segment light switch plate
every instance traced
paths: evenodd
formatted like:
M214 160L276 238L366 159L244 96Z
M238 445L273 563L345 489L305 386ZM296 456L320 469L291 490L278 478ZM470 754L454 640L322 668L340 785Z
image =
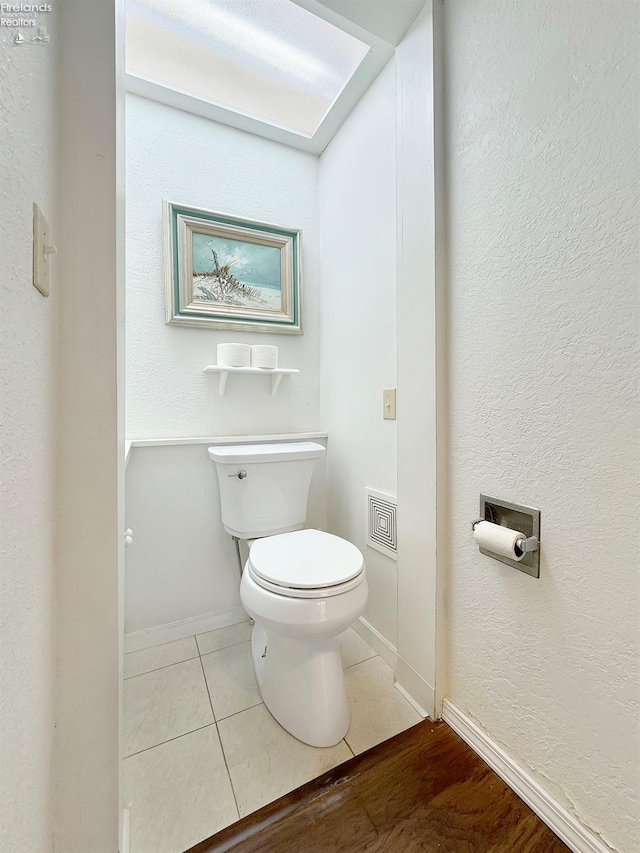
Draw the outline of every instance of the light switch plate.
M396 388L391 389L383 389L383 419L396 420Z
M33 284L43 296L48 297L50 293L49 278L49 263L48 256L56 251L56 247L50 244L49 224L38 205L34 202L33 207Z

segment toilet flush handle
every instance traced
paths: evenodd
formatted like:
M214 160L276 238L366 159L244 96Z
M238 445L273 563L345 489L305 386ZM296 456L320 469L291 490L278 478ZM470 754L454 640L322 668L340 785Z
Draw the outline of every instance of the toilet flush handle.
M246 471L245 470L241 470L235 474L231 474L227 476L233 478L237 478L241 480L244 480L248 475Z

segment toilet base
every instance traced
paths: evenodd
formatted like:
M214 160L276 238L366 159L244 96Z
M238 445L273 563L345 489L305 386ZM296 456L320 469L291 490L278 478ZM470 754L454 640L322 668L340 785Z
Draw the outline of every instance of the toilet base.
M330 747L340 742L347 732L350 724L350 713L346 692L338 637L334 636L301 640L297 638L282 636L266 629L256 621L252 633L252 655L255 673L263 700L272 715L283 728L303 743L316 747Z

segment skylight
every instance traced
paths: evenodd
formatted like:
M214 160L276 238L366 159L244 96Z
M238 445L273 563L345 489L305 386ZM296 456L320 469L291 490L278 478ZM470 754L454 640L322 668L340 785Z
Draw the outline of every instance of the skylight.
M311 138L370 49L368 45L288 0L127 0L127 69L129 73L223 107Z

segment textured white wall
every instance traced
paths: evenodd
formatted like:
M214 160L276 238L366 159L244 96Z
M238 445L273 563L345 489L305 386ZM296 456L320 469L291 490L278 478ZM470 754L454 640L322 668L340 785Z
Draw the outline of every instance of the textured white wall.
M365 546L365 486L396 495L396 421L383 421L382 390L396 386L396 217L395 66L393 59L373 84L321 156L320 187L322 309L321 408L323 425L330 437L328 460L328 530L353 542L364 551L371 590L365 618L395 647L397 630L396 606L397 564L387 556Z
M450 388L451 496L449 521L451 564L448 596L449 698L474 719L546 788L614 848L625 853L640 849L638 785L638 616L640 605L638 565L638 277L639 273L637 199L639 176L638 6L635 0L568 2L500 0L446 0L445 27L450 290ZM480 491L540 507L542 514L541 576L538 581L479 554L468 532Z
M53 42L43 47L11 45L11 31L3 30L0 48L0 148L4 154L0 184L2 287L0 306L0 336L3 354L0 364L1 439L0 534L0 647L3 651L0 678L0 849L46 851L52 846L50 786L53 733L53 523L55 384L54 353L57 286L53 276L51 298L45 299L32 285L32 203L37 202L48 217L55 240L54 197L55 141L56 13L43 16Z
M129 94L127 116L127 436L135 438L282 433L317 430L319 417L318 157ZM302 229L302 268L303 336L278 335L165 326L162 227L162 199ZM234 341L274 344L280 347L280 365L299 368L302 374L284 380L276 397L270 398L266 381L259 377L230 377L225 397L218 396L216 375L201 373L205 366L216 362L216 343Z

